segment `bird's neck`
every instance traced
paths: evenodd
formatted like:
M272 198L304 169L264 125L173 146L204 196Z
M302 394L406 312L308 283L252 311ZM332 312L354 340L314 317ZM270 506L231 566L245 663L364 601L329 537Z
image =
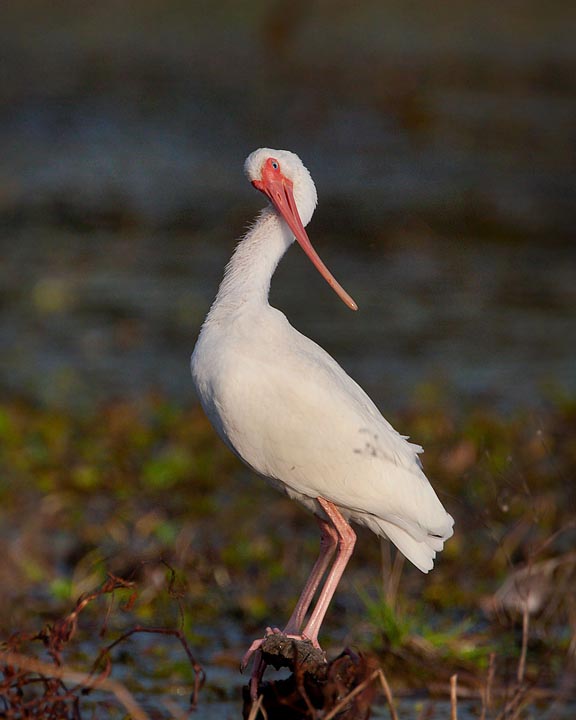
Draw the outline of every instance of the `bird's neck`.
M271 278L281 258L294 240L294 236L285 223L271 207L263 210L252 227L238 244L227 266L215 300L206 319L206 325L235 315L255 306L267 306Z

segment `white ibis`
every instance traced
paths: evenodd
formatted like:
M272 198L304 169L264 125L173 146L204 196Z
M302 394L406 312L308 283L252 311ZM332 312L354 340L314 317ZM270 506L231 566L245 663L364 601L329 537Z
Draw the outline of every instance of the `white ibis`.
M318 201L314 182L298 156L291 152L264 148L255 151L246 159L245 172L252 184L271 200L238 245L226 269L220 288L202 327L191 361L192 375L202 407L223 441L244 463L315 514L321 529L320 553L284 633L311 641L317 648L319 628L357 540L349 521L365 526L378 535L387 537L417 567L426 574L433 566L433 559L453 532L453 519L445 510L422 470L418 455L423 449L409 442L386 421L366 393L354 382L327 352L291 326L284 314L268 304L270 280L280 260L295 238L311 261L347 306L356 311L356 304L329 272L313 248L305 230ZM306 622L308 611L325 575L324 585ZM257 650L262 641L254 642L247 656Z

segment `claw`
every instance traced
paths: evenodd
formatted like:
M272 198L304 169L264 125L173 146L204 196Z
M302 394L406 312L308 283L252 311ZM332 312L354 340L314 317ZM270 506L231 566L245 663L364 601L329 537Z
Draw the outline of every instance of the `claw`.
M240 664L240 671L244 672L250 661L255 652L260 651L264 639L274 634L281 634L282 632L279 628L275 627L266 627L265 633L263 638L253 641L248 650L243 657Z
M264 639L259 639L254 641L253 641L248 650L242 658L240 665L240 671L243 673L246 669L254 653L261 651L261 647Z

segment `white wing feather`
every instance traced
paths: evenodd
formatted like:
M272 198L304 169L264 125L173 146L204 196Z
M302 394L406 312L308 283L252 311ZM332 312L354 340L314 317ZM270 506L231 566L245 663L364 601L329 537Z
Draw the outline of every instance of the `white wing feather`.
M194 352L192 366L198 392L206 412L225 441L246 463L312 509L318 509L314 499L321 496L336 504L350 519L388 537L424 573L431 569L435 554L452 534L453 519L447 514L422 470L418 455L423 450L399 434L384 418L369 397L321 347L294 329L280 312L270 307L269 312L251 319L250 334L238 327L234 341L225 333L204 333Z

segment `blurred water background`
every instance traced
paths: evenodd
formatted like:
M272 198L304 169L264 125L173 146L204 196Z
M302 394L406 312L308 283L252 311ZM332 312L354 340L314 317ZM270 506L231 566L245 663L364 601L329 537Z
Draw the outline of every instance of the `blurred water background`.
M549 400L576 394L576 3L565 0L487 3L449 0L434 4L421 0L249 0L245 2L20 0L0 6L0 391L54 407L88 411L115 397L141 398L156 389L184 407L196 402L187 364L195 339L235 243L264 202L242 176L243 158L263 145L297 151L315 179L321 201L308 232L323 259L361 307L357 314L346 310L296 247L289 252L273 280L272 300L301 331L318 341L365 387L388 416L437 393L448 410L489 405L498 412L545 407ZM210 431L187 418L140 426L137 415L120 405L100 423L113 441L94 453L100 434L93 425L69 423L55 413L4 421L8 473L0 479L5 590L13 614L28 605L45 614L48 592L67 582L72 599L83 569L129 552L139 558L145 538L153 557L179 547L175 565L189 570L196 645L204 632L215 657L226 636L232 659L213 660L211 674L214 717L237 714L215 704L238 696L237 657L251 635L269 606L268 567L287 583L306 568L299 553L303 538L316 550L314 524L278 496L273 506L263 483L230 479L229 456ZM444 455L453 489L446 505L462 519L436 573L425 581L431 599L476 582L469 601L458 595L445 604L455 614L497 587L494 542L483 535L487 492L501 493L491 511L495 537L515 532L506 492L528 476L547 499L547 473L538 465L552 438L574 436L567 422L544 433L522 470L508 469L509 446L489 456L482 447L492 425L469 430L480 448L459 437ZM556 495L528 516L543 536L554 534L572 514L568 441L549 452ZM361 585L378 584L378 548L373 540L360 546ZM367 614L356 594L349 592L328 621L346 626L345 607ZM218 577L207 564L202 582L193 579L206 554L220 568ZM196 615L220 595L214 611L222 625ZM407 572L409 589L420 599L423 579ZM128 467L121 452L139 459L125 479L115 470ZM246 506L263 509L258 524L247 519ZM41 588L41 603L31 603L33 582ZM44 549L51 556L41 573L37 565ZM137 440L122 440L124 423ZM463 582L449 572L458 561ZM433 413L427 431L441 425ZM268 566L257 548L268 547ZM48 438L44 450L35 435Z
M103 0L97 4L22 0L0 9L0 215L0 387L49 402L82 407L114 396L160 389L182 402L194 402L187 360L234 243L263 202L242 177L242 161L253 148L265 145L295 150L313 172L321 202L308 231L325 261L361 306L358 315L347 312L294 248L274 278L272 298L297 327L325 346L386 408L405 405L423 383L442 381L456 402L481 400L506 407L537 404L551 393L576 391L576 192L576 6L569 2L486 3L377 1L177 2Z

